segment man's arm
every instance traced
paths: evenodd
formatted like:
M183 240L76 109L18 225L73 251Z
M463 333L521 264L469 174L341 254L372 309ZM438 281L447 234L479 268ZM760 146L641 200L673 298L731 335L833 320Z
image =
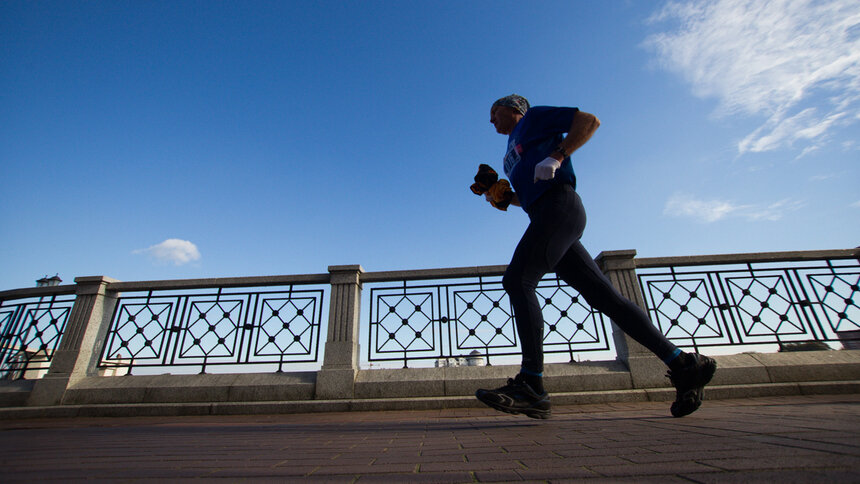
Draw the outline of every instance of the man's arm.
M563 161L565 157L569 156L583 145L589 140L600 125L599 119L592 114L581 111L578 111L574 116L571 126L567 134L559 146L564 152L555 151L549 156L559 161Z
M535 166L534 182L536 183L541 180L549 180L554 178L556 170L560 167L564 159L569 156L588 141L599 126L600 122L594 115L581 111L577 111L574 116L569 131L560 144L548 157Z

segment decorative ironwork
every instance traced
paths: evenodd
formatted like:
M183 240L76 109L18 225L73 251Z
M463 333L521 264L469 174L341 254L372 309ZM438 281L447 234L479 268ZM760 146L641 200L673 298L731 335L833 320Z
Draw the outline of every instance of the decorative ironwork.
M413 360L485 357L489 363L490 357L518 355L519 350L513 312L499 278L477 277L477 280L425 284L403 281L396 285L372 287L370 293L369 342L368 361L402 361L405 367ZM545 321L544 336L545 353L568 353L572 362L576 352L609 350L606 326L602 315L594 310L571 288L555 277L545 279L537 286Z
M201 293L158 293L151 291L139 295L119 297L100 366L104 368L131 368L175 366L199 366L202 374L211 365L275 364L279 373L285 364L317 362L324 290L320 289L298 289L290 286L286 289L246 292L228 292L220 288Z
M64 332L74 301L74 295L70 296L50 296L11 301L0 301L0 379L38 379L46 373Z
M666 336L681 346L692 347L778 343L813 340L822 341L837 341L840 333L860 329L860 311L857 306L860 269L855 259L786 263L754 263L714 266L710 268L678 267L639 269L638 276L652 320Z

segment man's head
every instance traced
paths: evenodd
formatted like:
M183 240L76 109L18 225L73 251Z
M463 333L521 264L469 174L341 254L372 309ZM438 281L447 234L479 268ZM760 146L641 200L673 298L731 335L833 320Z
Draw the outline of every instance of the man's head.
M512 108L520 114L524 115L530 106L527 99L517 94L511 94L511 95L503 97L494 102L493 107L500 106L506 106Z
M514 94L501 98L494 102L491 108L491 122L495 127L497 132L501 134L510 134L513 129L529 108L529 103L525 98L516 94Z

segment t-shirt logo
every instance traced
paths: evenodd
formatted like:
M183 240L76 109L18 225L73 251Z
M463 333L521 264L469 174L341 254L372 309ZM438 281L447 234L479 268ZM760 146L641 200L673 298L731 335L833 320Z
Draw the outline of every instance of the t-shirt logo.
M509 178L515 166L521 159L521 155L523 150L521 144L517 143L517 140L511 140L509 144L508 149L504 159L504 171Z

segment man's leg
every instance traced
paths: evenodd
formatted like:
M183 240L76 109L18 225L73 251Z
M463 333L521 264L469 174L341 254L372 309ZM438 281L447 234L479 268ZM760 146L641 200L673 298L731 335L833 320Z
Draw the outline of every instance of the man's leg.
M558 276L580 293L593 308L609 316L621 329L664 361L669 367L669 377L676 389L676 401L672 404L671 412L674 417L683 417L698 409L702 402L704 386L710 381L716 369L716 364L713 359L697 354L684 353L666 338L649 319L646 312L637 305L620 294L598 267L581 243L577 240L564 256L556 269Z
M570 248L556 268L557 275L569 285L578 291L591 307L610 317L623 331L655 354L668 365L682 352L654 326L644 310L628 299L621 295L599 268L585 248L578 240Z
M585 217L577 196L572 187L566 185L553 188L541 197L529 211L530 223L516 249L502 281L513 307L516 325L523 353L523 374L541 376L543 369L543 347L544 321L540 303L536 293L537 286L546 274L553 271L570 246L579 240L585 225Z
M540 304L536 292L537 286L545 274L551 271L563 254L570 243L578 239L584 226L584 220L578 220L566 207L571 200L572 188L557 187L546 193L529 211L530 224L517 247L503 279L503 284L513 307L516 326L522 350L522 367L520 373L506 385L494 390L479 389L475 396L485 404L499 410L512 413L521 413L534 418L547 418L550 413L550 402L542 384L543 361L543 336L544 322Z
M506 271L502 282L513 309L516 327L522 351L522 368L524 373L539 376L543 370L543 330L544 322L541 308L536 292L537 285L548 271L547 266L540 260L544 259L541 248L544 244L536 227L530 225L520 242Z
M716 367L712 359L700 355L683 353L656 328L643 310L620 294L602 272L579 241L586 223L585 211L578 195L569 185L552 188L529 211L531 222L519 244L503 279L503 284L514 309L516 324L523 352L523 367L516 380L510 380L508 385L497 390L478 390L477 397L486 403L501 410L522 413L507 405L509 398L500 404L496 401L499 395L513 395L517 405L535 398L534 393L543 394L542 382L543 362L543 317L535 288L546 273L554 271L585 298L591 306L607 315L624 331L663 360L670 367L670 378L677 391L676 400L672 406L672 414L677 417L692 413L701 405L702 390L712 377ZM523 392L522 382L526 383L538 392Z
M543 361L543 319L540 306L536 294L536 286L546 272L545 264L538 261L544 257L535 257L541 245L540 227L531 224L519 244L503 279L503 285L510 299L514 311L515 323L522 351L522 364L520 372L504 386L493 390L480 389L476 391L476 396L480 401L493 408L504 412L525 414L530 417L544 419L550 417L551 405L542 383Z

